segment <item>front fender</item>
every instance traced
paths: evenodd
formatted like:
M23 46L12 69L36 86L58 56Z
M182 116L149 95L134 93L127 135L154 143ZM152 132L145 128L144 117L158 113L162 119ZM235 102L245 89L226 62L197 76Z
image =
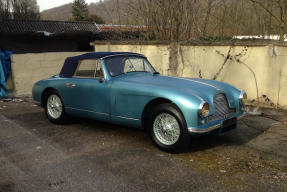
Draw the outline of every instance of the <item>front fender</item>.
M134 86L133 84L126 82L118 82L116 81L112 83L111 101L112 115L117 116L122 116L135 119L142 120L142 115L146 106L151 102L156 99L160 98L168 100L174 103L181 111L185 119L188 126L197 126L198 120L198 108L202 100L200 97L179 89L172 88L168 87L161 87L150 85L145 84L141 84L141 86Z
M233 86L229 84L222 82L214 80L202 79L195 79L198 81L210 84L211 85L215 86L222 90L225 94L228 100L229 104L231 108L236 108L237 112L239 112L240 108L240 101L239 99L241 92L242 91Z

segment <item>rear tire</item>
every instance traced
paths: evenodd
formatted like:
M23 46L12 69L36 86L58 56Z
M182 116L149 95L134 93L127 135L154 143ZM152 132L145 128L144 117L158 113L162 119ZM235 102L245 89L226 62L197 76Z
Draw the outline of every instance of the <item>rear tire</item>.
M44 102L45 113L47 117L52 123L57 124L63 124L66 122L67 116L66 116L64 103L59 93L55 90L49 90L44 96Z
M171 152L178 152L182 151L188 147L190 140L190 136L187 130L186 122L183 116L178 107L173 104L166 103L158 105L153 109L151 111L148 123L148 129L152 139L155 145L160 149L164 151Z

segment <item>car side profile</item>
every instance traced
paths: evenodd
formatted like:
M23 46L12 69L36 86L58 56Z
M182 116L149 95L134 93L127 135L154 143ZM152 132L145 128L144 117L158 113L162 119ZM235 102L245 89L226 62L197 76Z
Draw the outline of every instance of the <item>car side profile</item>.
M244 114L244 103L247 98L246 93L228 84L217 81L204 79L184 78L165 76L160 75L152 66L145 56L137 53L119 52L95 52L67 58L59 74L47 79L42 80L34 84L32 92L34 102L38 104L44 108L47 118L52 122L57 124L66 122L70 116L89 118L106 122L145 129L149 132L154 143L161 149L167 151L173 151L180 150L186 147L191 139L189 136L194 135L211 133L221 135L237 128L237 118Z

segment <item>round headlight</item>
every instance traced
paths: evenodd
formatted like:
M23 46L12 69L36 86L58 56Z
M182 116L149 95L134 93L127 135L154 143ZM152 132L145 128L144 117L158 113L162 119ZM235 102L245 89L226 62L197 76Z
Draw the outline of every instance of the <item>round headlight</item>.
M199 110L199 114L203 117L207 117L209 113L210 107L209 109L209 104L206 102L204 102L200 105Z
M246 95L245 91L241 91L239 98L240 99L241 99L244 104L247 100L247 93Z

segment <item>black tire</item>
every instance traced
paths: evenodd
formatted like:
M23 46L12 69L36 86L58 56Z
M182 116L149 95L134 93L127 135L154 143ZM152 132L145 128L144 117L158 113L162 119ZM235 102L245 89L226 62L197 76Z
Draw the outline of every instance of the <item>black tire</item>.
M148 129L151 137L155 145L160 149L164 151L171 152L180 152L186 149L189 145L190 140L190 136L188 132L186 122L181 112L176 105L167 103L165 104L161 104L156 106L150 111L150 115L148 119ZM155 132L154 127L154 123L156 119L160 114L168 114L174 117L176 120L179 126L180 132L179 136L177 140L174 144L168 145L165 144L158 139Z
M60 95L56 90L50 90L46 92L44 96L44 105L45 113L47 117L52 123L57 124L62 124L66 123L67 117L67 116L65 112L65 108L64 103L61 96ZM48 109L47 103L49 98L54 95L57 96L60 100L61 104L62 108L61 106L62 111L60 116L56 118L51 115Z

